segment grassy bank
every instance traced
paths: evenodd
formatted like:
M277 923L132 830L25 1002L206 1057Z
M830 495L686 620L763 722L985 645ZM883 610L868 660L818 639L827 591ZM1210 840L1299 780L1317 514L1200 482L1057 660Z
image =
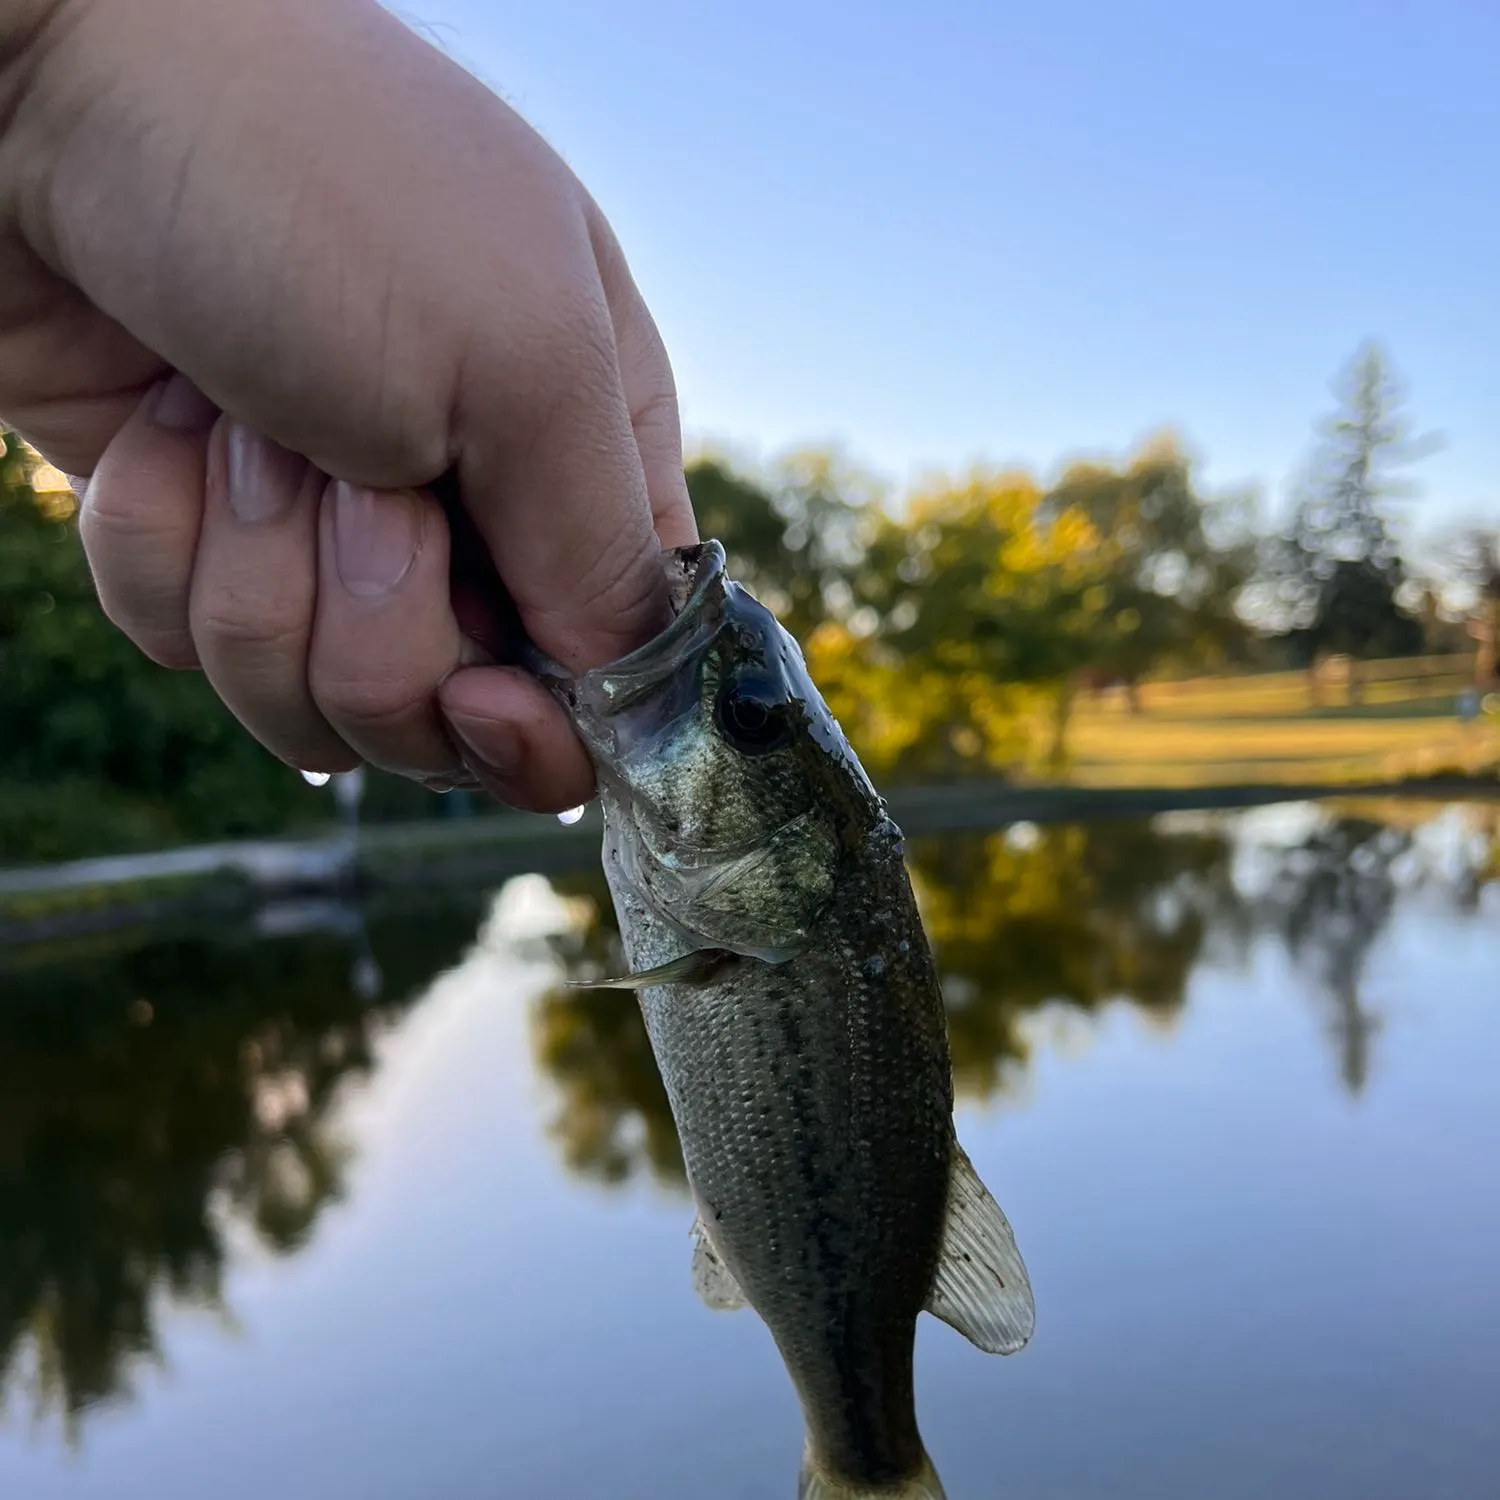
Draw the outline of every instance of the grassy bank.
M942 786L891 788L891 811L909 834L1001 826L1013 821L1062 822L1149 815L1177 809L1226 810L1285 800L1350 796L1452 801L1500 796L1500 713L1462 724L1457 709L1473 668L1464 657L1360 664L1358 680L1276 673L1144 684L1132 701L1116 691L1082 699L1070 724L1068 766L1058 781L1026 785L980 780ZM353 847L325 828L307 837L84 862L42 870L0 871L0 941L157 920L163 912L224 913L286 895L480 884L522 871L554 872L579 867L598 858L599 816L595 806L578 826L564 827L551 818L517 815L395 823L368 827Z
M1068 739L1068 782L1087 787L1195 787L1258 784L1338 785L1441 776L1479 776L1500 772L1500 715L1490 713L1467 725L1458 718L1460 696L1471 680L1472 667L1466 658L1429 658L1358 664L1359 679L1351 686L1346 676L1332 675L1315 685L1306 673L1273 673L1145 684L1132 705L1121 692L1085 699L1075 711Z

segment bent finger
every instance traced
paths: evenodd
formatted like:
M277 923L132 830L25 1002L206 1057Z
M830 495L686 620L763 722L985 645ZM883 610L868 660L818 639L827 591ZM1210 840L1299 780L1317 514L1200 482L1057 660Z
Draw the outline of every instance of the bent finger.
M565 714L542 686L525 672L508 667L475 667L456 673L441 686L440 701L444 716L460 746L467 766L490 793L509 806L536 812L559 812L587 802L594 794L594 771Z
M548 655L575 671L618 658L654 635L672 616L640 455L618 369L608 309L591 262L592 291L566 312L538 310L534 339L540 351L523 392L515 388L516 370L497 367L468 381L458 428L466 437L457 462L461 493L530 636ZM510 414L504 425L493 419L497 409Z
M189 597L203 505L208 437L219 411L182 375L173 375L153 388L109 441L86 487L80 515L80 533L104 613L151 659L170 668L192 668L199 664L190 629Z
M415 779L460 782L470 779L442 723L437 704L437 689L469 656L455 619L448 591L449 535L441 509L432 498L413 490L374 491L337 481L326 486L320 509L318 555L319 583L307 677L315 704L340 738L374 766Z
M308 685L308 667L318 587L318 517L325 478L304 459L237 423L221 422L211 439L203 517L192 581L190 619L197 654L215 690L248 731L275 755L300 769L329 772L352 769L360 759L325 720Z

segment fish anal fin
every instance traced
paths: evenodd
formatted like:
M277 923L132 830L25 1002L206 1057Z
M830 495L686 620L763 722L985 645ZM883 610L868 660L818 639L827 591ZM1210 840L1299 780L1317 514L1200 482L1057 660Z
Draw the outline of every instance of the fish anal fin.
M715 1311L735 1311L747 1306L747 1300L737 1281L714 1248L700 1218L695 1220L692 1230L695 1242L692 1260L692 1274L694 1290L705 1306Z
M1034 1329L1035 1311L1031 1284L1009 1223L961 1147L955 1141L943 1241L938 1268L926 1309L986 1352L1000 1354L1016 1353L1028 1343Z

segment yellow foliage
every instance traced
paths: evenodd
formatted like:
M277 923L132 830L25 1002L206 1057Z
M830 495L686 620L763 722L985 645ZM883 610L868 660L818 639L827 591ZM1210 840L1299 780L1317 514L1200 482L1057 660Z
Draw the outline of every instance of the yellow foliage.
M1046 695L1035 688L997 683L967 658L971 653L963 642L944 643L935 653L937 660L899 656L873 637L859 637L841 624L826 621L808 638L806 653L810 672L867 768L878 778L896 771L954 772L1015 769L1036 760L1035 723L1046 703Z

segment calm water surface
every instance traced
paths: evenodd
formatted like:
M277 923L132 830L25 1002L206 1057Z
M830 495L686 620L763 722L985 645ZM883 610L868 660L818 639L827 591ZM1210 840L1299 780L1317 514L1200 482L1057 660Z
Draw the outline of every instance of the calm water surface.
M496 1500L500 1497L792 1497L801 1440L797 1408L768 1336L753 1314L710 1315L690 1293L690 1210L666 1106L630 996L557 987L616 960L597 875L588 871L389 910L298 909L269 914L257 931L177 934L0 956L0 1495L28 1500L325 1500ZM1036 1286L1038 1334L1018 1358L989 1359L929 1318L919 1331L918 1387L923 1430L953 1500L987 1497L1484 1497L1500 1495L1500 829L1494 809L1317 811L1291 806L1234 819L1065 827L913 842L912 861L946 981L963 1141L1014 1222Z

